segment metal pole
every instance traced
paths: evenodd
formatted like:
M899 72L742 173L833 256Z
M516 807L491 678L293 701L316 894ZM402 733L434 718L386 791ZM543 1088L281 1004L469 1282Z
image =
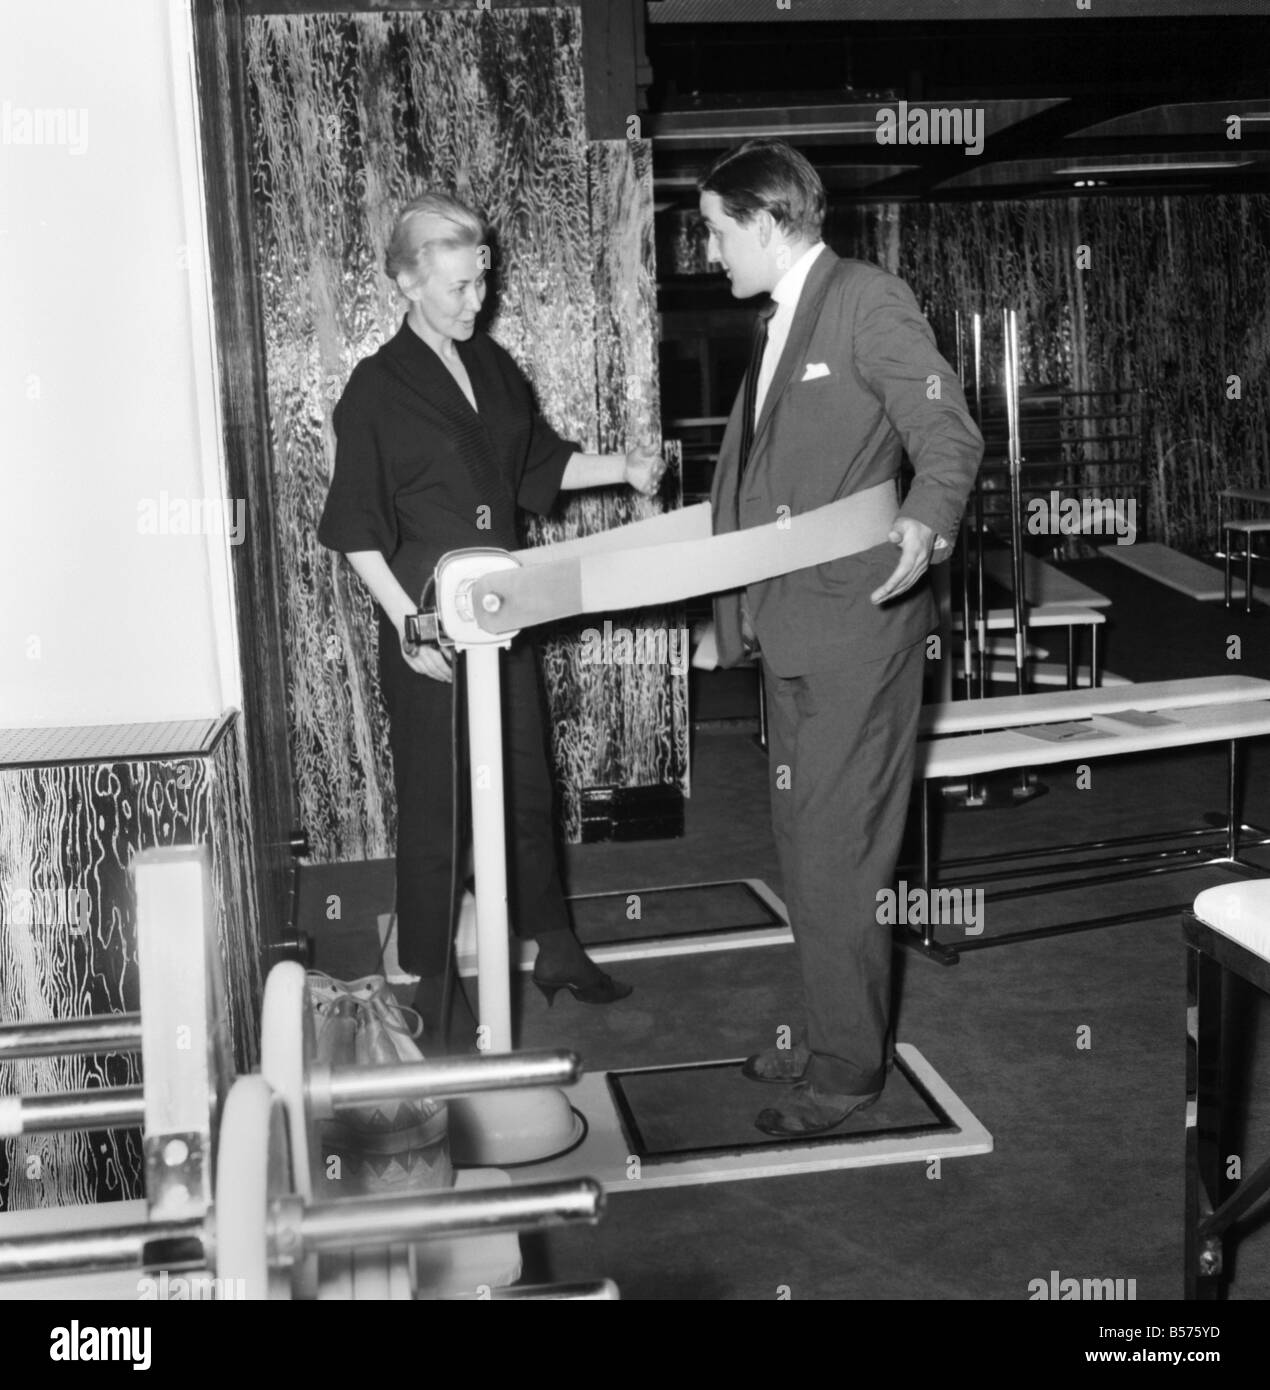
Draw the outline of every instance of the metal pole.
M139 1128L145 1123L145 1097L143 1087L120 1087L53 1094L16 1097L0 1097L0 1138L16 1137L21 1134Z
M963 517L961 557L961 598L963 681L964 699L973 698L973 659L974 629L971 599L970 572L970 522ZM956 359L956 369L964 389L966 382L966 370L961 313L955 310Z
M961 609L963 636L962 646L963 674L962 678L963 698L968 700L974 697L974 667L975 615L972 608L970 576L972 520L963 517L961 532Z
M516 634L493 640L473 622L474 587L485 573L517 564L506 552L470 551L443 557L436 579L442 622L465 657L464 672L467 701L477 928L479 1048L482 1053L511 1053L512 1047L506 812L500 688L500 652ZM482 1136L479 1142L486 1162L497 1166L504 1151L512 1162L536 1161L561 1153L575 1144L575 1116L561 1092L550 1087L530 1087L513 1091L487 1090L464 1101L464 1122ZM500 609L499 595L488 592L480 601L482 610L492 614Z
M490 1299L496 1301L620 1301L620 1295L616 1283L608 1279L590 1283L503 1287L490 1290Z
M503 1089L574 1085L584 1070L576 1053L546 1053L460 1058L359 1068L314 1068L309 1076L310 1106L315 1118L329 1118L337 1110L385 1101L451 1097ZM21 1134L144 1127L145 1119L144 1087L120 1087L54 1094L0 1098L0 1137L15 1137Z
M504 1229L538 1230L568 1222L597 1222L605 1204L603 1190L593 1179L572 1182L547 1183L475 1192L443 1192L409 1198L351 1198L306 1209L300 1221L302 1246L305 1252L373 1247L462 1235L476 1235Z
M322 1089L331 1111L397 1100L458 1096L496 1089L572 1085L583 1073L579 1057L572 1053L537 1053L443 1060L372 1067L343 1067L332 1070L322 1079L315 1068L310 1087L313 1100Z
M1237 814L1238 798L1238 742L1232 738L1228 746L1227 835L1227 858L1234 862L1238 857L1238 838L1240 819Z
M603 1190L595 1180L586 1179L471 1192L445 1192L409 1197L396 1196L347 1199L298 1209L301 1251L347 1250L506 1230L540 1230L566 1223L599 1221L605 1202ZM160 1263L167 1269L205 1266L207 1259L207 1227L201 1217L130 1224L96 1231L88 1229L0 1239L0 1279L153 1268ZM291 1198L279 1204L275 1216L284 1215Z
M1011 504L1011 537L1013 569L1016 677L1018 693L1025 694L1025 656L1026 636L1025 599L1025 574L1022 527L1022 491L1021 476L1022 452L1019 413L1019 376L1017 311L1006 308L1004 315L1006 398L1008 430L1008 452Z
M0 1278L40 1277L68 1273L88 1273L127 1270L143 1271L148 1266L147 1251L163 1246L162 1264L169 1269L205 1266L204 1221L198 1217L175 1220L145 1222L94 1231L90 1228L52 1234L26 1235L7 1240L0 1237Z
M1019 393L1020 381L1017 310L1005 309L1004 316L1007 415L1008 419L1008 453L1011 501L1011 544L1012 548L1016 681L1018 694L1024 694L1027 632L1022 512L1023 506L1021 471L1022 465L1022 449ZM1015 792L1017 798L1026 799L1034 793L1025 767L1020 770L1020 780Z
M19 1023L0 1026L0 1061L61 1055L139 1052L142 1035L140 1013L122 1014L33 1023Z
M979 667L978 692L980 698L985 698L987 675L987 616L985 596L983 491L980 471L976 475L974 494L975 524L975 547L977 578L976 595L977 635ZM977 421L982 422L982 315L976 311L972 320L975 412Z
M509 920L505 831L505 808L500 691L500 646L493 644L466 647L466 686L468 698L470 764L477 921L478 1011L482 1050L499 1053L511 1052Z

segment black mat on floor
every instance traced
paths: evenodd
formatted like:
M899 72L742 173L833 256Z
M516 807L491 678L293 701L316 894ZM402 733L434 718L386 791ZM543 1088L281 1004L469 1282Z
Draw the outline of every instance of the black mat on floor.
M646 1161L669 1161L749 1150L813 1146L900 1136L956 1132L948 1116L898 1057L880 1101L826 1134L797 1139L769 1137L753 1124L760 1110L777 1102L788 1089L785 1085L755 1083L742 1076L740 1060L608 1073L609 1084L632 1153Z
M577 936L586 946L619 942L628 943L671 936L695 935L784 925L768 904L743 880L571 898L569 902ZM639 917L632 920L628 915L632 896L639 899Z

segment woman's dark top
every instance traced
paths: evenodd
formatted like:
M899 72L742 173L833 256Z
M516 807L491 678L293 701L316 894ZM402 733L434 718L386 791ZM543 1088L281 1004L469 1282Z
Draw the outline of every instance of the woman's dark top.
M560 438L536 409L529 386L511 356L483 332L455 345L470 381L479 414L435 352L403 321L400 331L379 350L356 365L332 416L337 438L334 473L318 531L320 544L342 553L380 550L407 592L417 600L439 557L450 550L481 546L515 549L520 545L516 524L517 507L545 516L553 509L568 460L581 446Z

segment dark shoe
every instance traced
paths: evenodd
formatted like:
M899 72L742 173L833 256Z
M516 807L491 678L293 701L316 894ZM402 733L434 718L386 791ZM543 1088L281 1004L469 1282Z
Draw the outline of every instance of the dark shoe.
M811 1051L802 1043L796 1043L790 1048L769 1047L747 1058L740 1069L747 1079L769 1083L792 1083L802 1079L811 1060Z
M555 995L561 990L568 990L578 1002L601 1005L608 1004L627 997L633 992L633 986L616 980L601 971L597 971L596 976L585 981L569 980L553 980L541 978L534 970L533 982L543 994L549 1006L553 1006Z
M859 1096L830 1094L817 1092L810 1082L798 1082L777 1105L763 1110L756 1119L756 1127L766 1134L781 1137L799 1137L823 1133L839 1126L853 1113L866 1109L877 1101L881 1092Z
M538 950L532 978L551 1006L560 989L568 990L578 1001L593 1004L608 1004L631 995L633 987L615 980L603 972L590 958L572 931L568 929L557 929L536 934Z

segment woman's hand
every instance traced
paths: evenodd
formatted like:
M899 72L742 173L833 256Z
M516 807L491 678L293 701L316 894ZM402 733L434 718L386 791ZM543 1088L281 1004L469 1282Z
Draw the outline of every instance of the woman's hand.
M397 623L397 630L403 658L411 669L432 679L445 683L452 683L453 679L452 669L440 649L430 645L412 646L406 641L404 618Z
M393 574L386 558L380 551L347 552L347 558L355 571L366 585L395 628L403 658L411 669L434 680L450 684L453 678L450 667L441 651L432 646L410 647L405 640L406 617L416 612L417 604Z
M645 496L654 496L658 491L666 466L660 450L652 440L646 440L626 454L625 479L627 483Z

